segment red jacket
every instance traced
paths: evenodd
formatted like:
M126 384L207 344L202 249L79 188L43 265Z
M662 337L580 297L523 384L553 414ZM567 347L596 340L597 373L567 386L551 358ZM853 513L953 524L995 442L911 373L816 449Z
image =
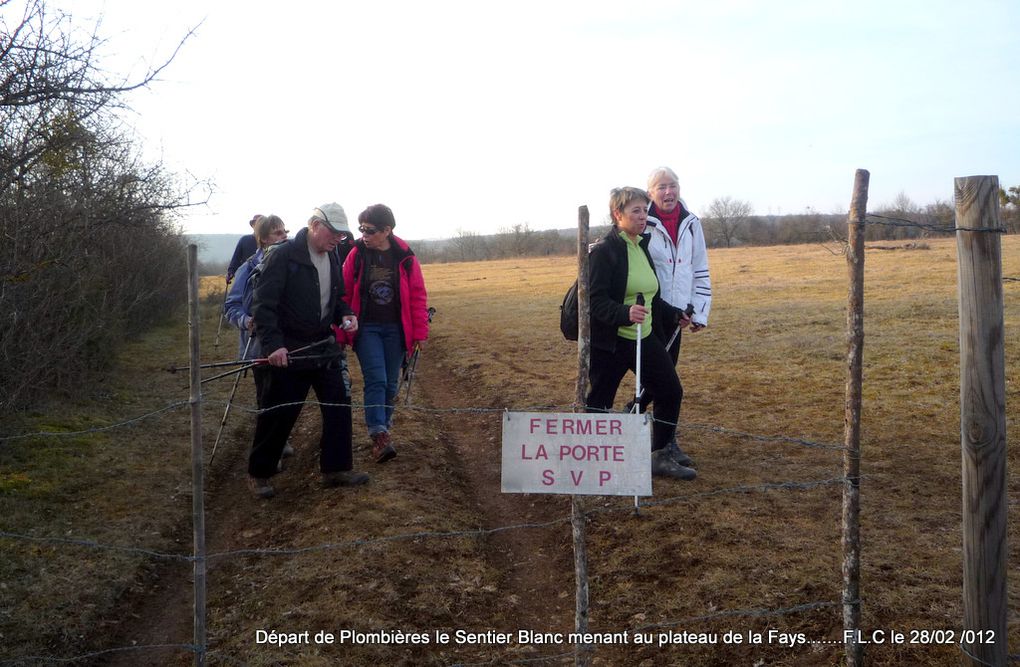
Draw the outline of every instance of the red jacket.
M424 280L419 262L407 243L395 235L391 235L390 241L396 254L399 278L397 287L400 306L402 331L404 336L405 350L409 353L418 341L427 340L429 331L427 308L427 295ZM363 254L365 250L364 241L358 240L343 263L343 283L347 288L343 297L359 320L362 312L362 303L367 287L363 280L364 274ZM338 341L352 344L356 336L340 331L338 335Z

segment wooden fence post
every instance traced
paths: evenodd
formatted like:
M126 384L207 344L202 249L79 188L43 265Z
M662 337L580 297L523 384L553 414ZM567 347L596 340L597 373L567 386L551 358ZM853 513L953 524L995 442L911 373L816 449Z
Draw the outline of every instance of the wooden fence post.
M859 168L856 172L848 221L848 237L847 258L849 273L848 307L847 314L848 367L845 397L845 430L843 502L842 506L843 586L842 599L846 661L847 667L858 667L863 664L863 645L859 640L861 612L860 593L860 446L862 391L862 363L864 339L863 313L864 291L864 255L865 223L870 173Z
M589 278L588 240L589 236L589 214L587 206L580 206L578 214L578 291L578 375L576 385L574 411L584 411L586 398L590 359ZM573 538L576 588L575 599L575 632L582 634L588 632L589 610L589 594L586 537L586 518L579 496L571 495L571 518ZM582 667L589 664L591 646L579 645L575 647L575 666Z
M999 186L997 176L974 176L954 179L957 229L960 347L960 390L963 504L963 560L964 630L961 647L970 665L1007 665L1007 527L1005 381L1003 292L998 203Z
M205 666L206 646L206 560L204 512L204 486L201 414L201 386L199 326L200 308L197 244L188 244L190 367L190 400L193 494L193 545L194 557L193 566L194 614L193 641L196 647L194 664L198 667Z

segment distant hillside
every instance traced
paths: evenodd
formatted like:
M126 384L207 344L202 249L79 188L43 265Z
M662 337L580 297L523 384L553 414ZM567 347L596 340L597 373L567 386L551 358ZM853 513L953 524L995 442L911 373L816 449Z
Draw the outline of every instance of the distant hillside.
M189 243L193 242L198 245L199 262L205 264L221 264L226 266L232 256L240 235L232 234L186 234Z

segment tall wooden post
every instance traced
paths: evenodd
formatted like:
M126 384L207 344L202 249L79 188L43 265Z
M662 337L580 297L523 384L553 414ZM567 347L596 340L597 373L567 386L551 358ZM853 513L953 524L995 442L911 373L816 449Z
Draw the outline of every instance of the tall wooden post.
M199 326L200 308L197 245L188 244L190 367L190 398L193 498L193 548L194 625L193 642L196 647L195 660L196 667L205 666L206 636L206 560L204 513L204 485L201 413L201 387Z
M580 206L578 214L578 241L577 245L578 261L578 371L574 407L575 411L584 411L585 407L590 360L589 271L588 241L589 237L589 214L587 206ZM575 495L571 495L571 517L574 552L576 589L575 598L575 633L587 633L589 625L589 593L586 539L586 519L580 499ZM575 649L575 665L581 667L589 664L591 647L586 645L578 645Z
M958 262L961 376L960 390L963 500L963 551L964 635L961 647L970 665L1007 665L1007 523L1004 328L1001 251L998 205L999 184L996 175L955 178Z
M845 432L843 501L842 506L843 586L842 599L847 667L860 667L863 663L863 645L859 640L861 612L860 601L860 447L862 392L862 365L864 338L863 306L864 302L864 255L865 223L870 175L867 170L857 169L848 220L848 237L847 258L849 274L847 321L847 378L845 396Z

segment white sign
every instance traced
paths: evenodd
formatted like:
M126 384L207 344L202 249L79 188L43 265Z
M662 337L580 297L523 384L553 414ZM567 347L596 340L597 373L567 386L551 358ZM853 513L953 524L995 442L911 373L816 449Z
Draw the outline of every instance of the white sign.
M650 463L651 426L647 415L611 413L503 413L501 490L506 493L556 493L565 494L647 496L652 495Z

